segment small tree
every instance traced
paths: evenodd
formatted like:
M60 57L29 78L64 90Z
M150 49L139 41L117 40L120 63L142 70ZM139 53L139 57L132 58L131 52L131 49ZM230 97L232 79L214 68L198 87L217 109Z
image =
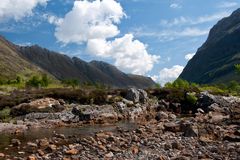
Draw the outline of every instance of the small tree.
M234 67L235 67L235 71L239 74L240 74L240 64L235 64Z
M46 87L49 85L50 81L50 80L47 75L48 74L43 74L42 77L41 82L41 86Z

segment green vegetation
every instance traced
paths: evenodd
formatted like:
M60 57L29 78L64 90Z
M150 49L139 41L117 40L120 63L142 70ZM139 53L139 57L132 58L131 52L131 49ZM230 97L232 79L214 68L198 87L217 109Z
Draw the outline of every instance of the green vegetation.
M10 113L11 109L7 107L7 108L2 109L4 110L0 110L0 120L4 122L8 121L11 117L10 118Z
M235 64L234 66L237 73L240 74L240 64Z
M194 105L195 105L198 99L194 93L190 93L186 95L186 100L189 104Z
M200 92L201 91L207 91L213 94L227 95L231 94L230 95L240 96L240 83L236 82L237 81L232 81L226 84L214 84L210 85L204 84L200 85L202 84L191 83L185 80L179 79L178 79L171 83L169 82L165 84L164 88L171 89L182 89L188 91ZM194 101L193 96L190 101ZM239 66L240 68L240 65Z
M34 87L38 88L43 87L48 87L49 84L51 80L50 80L46 74L44 74L40 77L41 76L34 76L26 82L26 86L30 87Z

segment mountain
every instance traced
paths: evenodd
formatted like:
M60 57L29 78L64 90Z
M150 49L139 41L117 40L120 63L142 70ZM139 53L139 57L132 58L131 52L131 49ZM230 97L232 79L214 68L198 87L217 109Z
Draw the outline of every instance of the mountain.
M233 80L240 81L240 75L236 74L234 66L236 64L240 64L240 8L232 13L229 17L224 18L217 23L210 31L209 35L206 42L200 47L195 55L188 63L179 77L188 81L202 84L215 83L225 83Z
M87 82L104 84L108 86L124 88L127 87L132 87L145 88L154 86L155 82L151 78L140 76L134 75L134 76L126 74L122 72L114 66L104 62L98 61L92 61L88 63L76 57L71 58L65 55L52 51L48 50L37 45L32 46L25 46L27 47L19 46L16 47L20 56L24 57L28 62L45 70L59 80L70 79L78 79L82 83Z
M33 65L22 57L18 52L15 45L5 39L4 37L0 36L0 79L1 81L12 80L17 78L17 76L21 76L21 77L25 78L29 77L34 74L46 73L45 71L38 67L34 65Z

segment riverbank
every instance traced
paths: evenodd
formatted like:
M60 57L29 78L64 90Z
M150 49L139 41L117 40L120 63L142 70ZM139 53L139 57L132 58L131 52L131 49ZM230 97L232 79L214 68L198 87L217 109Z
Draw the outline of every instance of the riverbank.
M231 96L225 96L213 95L205 92L200 94L188 93L181 94L187 97L179 101L182 97L178 98L172 96L168 93L160 94L157 92L148 93L143 90L130 89L123 94L110 94L106 96L106 102L97 104L90 100L89 104L71 103L65 99L58 99L50 97L37 98L26 103L22 103L15 106L10 110L16 115L13 122L0 125L1 131L12 134L1 148L0 155L1 159L106 159L212 159L239 159L240 151L240 98ZM189 101L188 95L197 97L196 102ZM121 121L125 121L123 125L119 125Z

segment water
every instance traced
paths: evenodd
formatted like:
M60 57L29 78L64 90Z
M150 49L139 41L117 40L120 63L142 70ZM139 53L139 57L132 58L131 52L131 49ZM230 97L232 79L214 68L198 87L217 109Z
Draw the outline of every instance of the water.
M116 128L119 127L125 130L133 130L137 128L138 127L136 123L127 121L124 121L109 125L90 125L73 128L67 127L54 128L46 129L41 129L43 128L37 129L27 130L27 131L19 135L4 134L0 134L0 152L4 152L5 148L8 148L11 142L11 139L15 138L20 140L22 144L24 144L30 141L35 141L33 140L44 138L49 138L53 136L54 131L59 134L64 134L66 137L74 135L82 137L86 136L93 135L97 132L102 131L109 131L114 132L118 129Z

